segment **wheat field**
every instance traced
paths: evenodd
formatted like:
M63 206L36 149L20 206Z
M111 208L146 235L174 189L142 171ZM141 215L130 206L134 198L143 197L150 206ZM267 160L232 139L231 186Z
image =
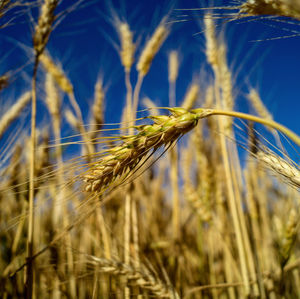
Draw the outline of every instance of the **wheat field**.
M0 88L1 111L0 124L0 298L272 298L300 298L300 252L299 229L300 199L299 134L278 122L250 76L243 79L246 83L242 88L229 58L232 45L228 40L227 29L234 25L262 21L299 26L300 5L298 0L268 0L226 1L224 5L208 5L206 1L199 1L201 8L183 9L180 2L154 8L162 11L149 16L153 25L143 29L123 12L131 1L106 1L104 6L98 1L75 1L71 3L55 0L26 1L1 0L0 5L0 37L12 44L12 49L1 59ZM64 44L65 56L55 46L54 40L66 41L80 39L85 26L94 26L93 18L82 19L91 8L100 8L96 13L111 29L98 28L98 34L105 36L109 51L104 46L96 50L102 55L103 70L91 57L73 57ZM173 43L177 24L195 42L176 48ZM202 58L200 66L195 63L189 77L182 73L187 53ZM198 26L197 37L186 29L192 21ZM272 39L258 37L251 47ZM281 36L281 43L286 37L299 39L294 29L291 36ZM93 32L87 45L92 45L97 39ZM62 59L68 56L71 62L68 68ZM83 85L88 81L93 83L92 91ZM251 72L262 72L259 63ZM98 67L97 75L91 78L92 69ZM18 38L8 35L19 29ZM239 105L242 96L245 104ZM92 98L83 102L82 97Z

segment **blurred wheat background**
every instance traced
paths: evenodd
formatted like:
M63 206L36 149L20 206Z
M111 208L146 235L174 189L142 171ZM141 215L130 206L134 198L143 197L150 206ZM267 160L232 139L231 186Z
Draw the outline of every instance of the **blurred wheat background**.
M165 1L53 1L0 0L0 38L2 47L0 62L0 177L0 298L300 298L299 192L300 188L299 150L300 142L298 77L300 64L299 54L300 46L300 0L219 1L209 5L204 1L186 3Z

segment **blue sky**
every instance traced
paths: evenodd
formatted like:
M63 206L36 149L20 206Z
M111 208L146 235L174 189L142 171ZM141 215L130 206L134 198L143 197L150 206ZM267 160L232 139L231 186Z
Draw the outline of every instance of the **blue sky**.
M197 77L202 87L209 81L208 75L203 76L203 69L208 69L204 56L205 45L201 25L202 11L190 12L173 9L208 7L208 1L180 0L171 4L171 1L155 0L148 1L126 0L96 1L83 1L81 5L62 19L51 35L47 48L53 57L60 62L75 87L75 93L82 109L84 117L88 119L87 111L92 102L95 83L99 73L102 77L106 88L106 113L105 117L108 122L118 122L120 118L120 109L125 101L124 71L114 44L118 44L118 37L111 21L111 8L117 13L121 20L127 20L134 33L134 39L138 47L136 57L137 58L147 39L164 16L170 12L170 20L186 19L184 22L176 22L171 27L171 33L156 57L142 87L141 97L148 96L160 106L166 106L168 102L168 92L167 55L172 50L178 50L180 54L180 69L177 84L177 100L179 105L192 78ZM218 21L217 31L225 27L225 37L228 47L228 61L235 77L236 109L245 112L249 111L249 106L244 96L249 86L257 88L264 102L276 120L300 134L300 123L298 119L300 108L300 83L299 79L300 61L300 36L285 38L300 29L300 23L292 25L280 20L274 21L260 18L249 22L242 20L227 23L225 19ZM16 69L21 65L28 64L16 74L13 83L16 88L1 94L1 106L7 105L6 97L13 98L29 87L32 68L31 38L33 29L32 18L36 19L37 9L30 9L11 26L0 30L0 54L1 60L0 69L1 73ZM45 120L46 109L40 100L39 107L39 121ZM58 13L71 5L75 1L63 0L56 13ZM229 5L231 1L215 1L214 5ZM136 72L132 70L131 79L134 86L136 78Z

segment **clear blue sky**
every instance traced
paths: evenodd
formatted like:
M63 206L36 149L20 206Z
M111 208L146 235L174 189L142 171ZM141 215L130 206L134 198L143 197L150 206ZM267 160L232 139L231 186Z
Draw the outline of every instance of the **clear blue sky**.
M107 91L106 102L106 121L111 122L119 122L120 108L125 102L124 74L118 54L112 43L118 43L117 35L110 21L109 4L118 15L129 23L134 33L134 39L138 45L137 57L146 39L153 31L163 16L173 8L188 8L205 7L208 1L180 0L171 5L170 1L156 0L146 1L130 0L94 1L83 1L77 9L66 16L55 29L51 37L47 48L54 57L60 61L75 87L75 92L86 119L88 107L92 102L94 87L98 74L102 74ZM300 32L300 24L290 25L284 22L261 19L249 22L237 21L228 23L223 19L217 24L226 23L226 38L228 46L228 59L234 75L238 75L235 84L237 92L236 109L247 112L249 106L244 97L249 86L257 87L266 105L276 120L300 134L300 123L299 119L300 101L300 36L272 40L275 38L294 34L291 30ZM175 49L180 51L181 62L177 90L178 105L194 75L199 75L201 69L206 68L204 61L204 35L195 33L202 31L200 23L203 12L185 12L176 10L171 12L171 19L176 20L182 19L181 14L187 14L186 21L172 24L171 33L155 59L149 74L145 79L140 97L147 96L156 101L158 105L167 105L168 94L167 55L169 51ZM30 19L36 17L37 9L32 9L26 12L25 17L17 18L14 25L0 30L0 53L1 61L0 68L1 74L27 63L33 58L30 49L33 26ZM32 64L28 64L15 78L16 90L25 90L30 83L30 75L32 71ZM57 13L68 7L75 1L63 0ZM45 107L39 104L39 119L44 119ZM228 5L231 1L215 1L215 5ZM136 74L133 70L131 79L134 85ZM1 106L5 104L4 92L1 99ZM10 92L9 96L15 96Z

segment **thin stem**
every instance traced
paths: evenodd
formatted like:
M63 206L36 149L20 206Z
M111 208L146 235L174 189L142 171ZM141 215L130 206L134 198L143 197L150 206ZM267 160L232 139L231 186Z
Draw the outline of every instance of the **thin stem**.
M216 109L212 109L214 110L211 110L211 115L219 115L230 116L256 122L273 128L281 132L291 139L292 140L298 145L300 146L300 137L296 134L286 127L272 120L268 119L264 119L259 117L244 113L232 111L225 111Z
M34 178L35 162L36 140L36 79L39 60L38 56L36 56L34 65L32 81L32 99L31 122L31 150L30 157L29 190L29 217L28 226L27 249L27 257L26 280L26 298L32 298L33 292L33 264L34 238L33 229L34 231Z
M225 138L225 137L222 133L220 136L220 141L222 157L224 168L226 188L227 190L229 207L232 218L234 230L236 238L237 246L242 277L243 278L245 295L248 296L250 293L249 275L248 274L246 259L246 253L241 230L241 226L239 217L238 213L238 209L236 199L233 188L232 181L232 175L230 166L229 155ZM218 72L216 70L216 76L215 93L217 105L220 107L221 103L220 93L218 88L218 84L219 80ZM218 125L221 131L225 130L224 126L224 122L222 118L218 118Z
M130 80L130 71L126 71L125 74L125 82L127 94L126 92L126 106L127 114L126 112L127 118L127 122L132 120L133 118L132 116L134 112L132 109L132 88Z
M136 117L136 113L138 105L140 91L143 81L144 76L139 73L138 78L136 85L134 89L133 98L133 104L132 108L133 113L132 116L134 120Z
M278 123L273 120L261 118L250 114L240 112L232 111L228 111L216 109L210 109L196 108L198 109L194 109L190 112L195 113L199 113L199 118L202 118L214 115L218 115L229 116L243 119L259 123L277 130L284 134L297 144L299 147L300 145L300 137L296 134L286 127Z
M130 220L131 200L132 202L131 194L131 190L128 190L125 199L125 208L124 213L125 211L124 218L125 216L124 223L124 263L127 265L131 264L130 263ZM129 299L130 297L130 290L128 286L126 286L124 290L124 295L125 299Z

